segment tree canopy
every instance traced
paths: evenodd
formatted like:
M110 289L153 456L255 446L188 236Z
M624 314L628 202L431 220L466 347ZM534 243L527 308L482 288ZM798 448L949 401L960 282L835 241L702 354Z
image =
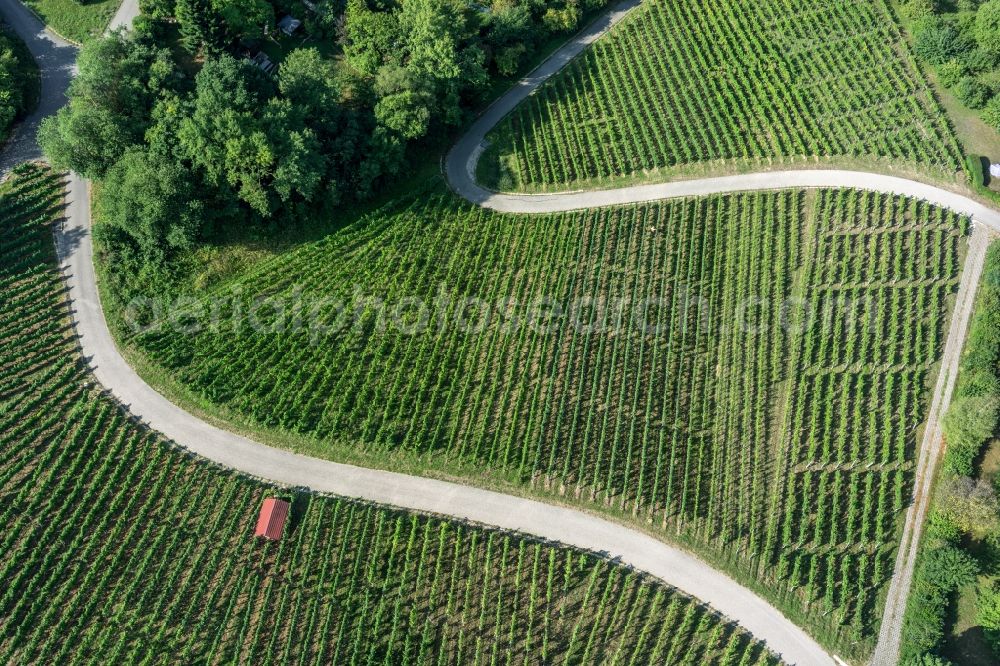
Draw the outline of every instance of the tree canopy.
M101 198L98 218L100 223L130 238L144 256L160 261L168 251L190 248L197 237L204 218L203 204L197 199L197 189L179 165L160 156L150 154L139 148L130 148L108 172Z
M992 436L1000 414L1000 398L994 395L960 397L953 402L943 420L943 427L948 448L944 464L957 475L971 476L973 460L983 443Z
M92 41L81 51L78 61L78 74L69 87L69 103L54 116L44 120L39 131L39 143L54 166L75 171L91 178L102 178L129 147L141 144L149 124L150 112L160 91L169 88L174 69L169 51L144 41L130 39L119 31L105 38Z
M974 32L978 44L988 51L994 54L1000 54L1000 0L989 0L980 6L976 14Z

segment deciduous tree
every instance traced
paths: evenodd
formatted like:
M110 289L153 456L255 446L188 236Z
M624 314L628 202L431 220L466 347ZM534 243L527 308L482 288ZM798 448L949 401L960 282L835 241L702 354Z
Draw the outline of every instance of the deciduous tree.
M978 8L974 28L975 38L981 47L995 54L1000 54L1000 0L990 0Z
M82 48L78 61L78 75L69 88L69 104L61 109L56 116L45 119L39 131L39 140L46 155L54 166L73 170L92 178L101 178L129 146L140 144L149 125L150 111L159 93L168 89L175 68L168 51L128 37L119 32L89 42Z
M204 211L192 181L182 168L174 162L149 153L139 148L132 148L108 171L102 196L99 200L100 224L115 228L132 239L144 255L152 259L159 259L176 250L189 248L197 238L203 222Z

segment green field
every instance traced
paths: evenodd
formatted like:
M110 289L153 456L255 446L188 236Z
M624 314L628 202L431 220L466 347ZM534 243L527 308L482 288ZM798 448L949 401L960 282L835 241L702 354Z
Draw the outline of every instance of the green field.
M893 15L884 0L763 0L759 2L680 0L650 0L538 90L491 133L478 175L485 185L508 191L560 190L570 187L611 186L631 181L667 179L679 175L836 163L848 165L865 164L896 171L901 168L950 180L961 167L961 154L945 117L915 65Z
M433 195L368 217L323 240L302 245L127 340L145 373L185 405L277 443L320 455L376 466L465 478L594 507L688 544L763 592L842 654L861 654L871 647L880 614L880 594L891 573L898 523L910 482L917 424L923 420L928 374L941 348L951 295L957 286L964 222L949 213L901 198L842 190L732 195L546 216L503 216Z
M68 317L61 275L55 265L50 224L60 205L59 179L29 167L0 196L0 376L0 484L4 589L0 593L0 661L7 663L388 663L400 664L529 663L676 663L773 664L778 662L755 641L696 602L638 574L583 553L501 533L344 500L272 488L191 458L135 423L121 407L96 387L79 358ZM287 537L275 545L253 540L251 536L261 498L274 492L294 501Z
M104 32L121 4L121 0L92 0L88 1L70 0L24 0L24 4L41 17L43 22L64 37L78 43L100 35Z

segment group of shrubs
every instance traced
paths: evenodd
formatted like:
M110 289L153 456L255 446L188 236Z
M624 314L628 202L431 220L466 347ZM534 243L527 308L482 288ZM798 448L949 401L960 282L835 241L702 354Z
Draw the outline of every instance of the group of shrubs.
M943 646L950 609L960 588L984 580L978 591L976 623L981 627L992 650L1000 659L1000 586L989 581L1000 573L1000 478L984 478L976 467L985 447L994 437L1000 417L1000 245L995 244L989 249L976 307L962 360L954 397L943 422L947 447L915 573L903 630L903 663L910 666L949 663L936 654Z
M1000 98L997 94L999 85L993 74L1000 66L1000 0L958 0L952 3L941 0L909 0L902 5L902 11L909 22L914 41L914 49L921 59L935 68L940 83L951 90L962 104L971 109L981 111L983 119L994 128L1000 130Z
M37 103L39 83L38 68L23 42L0 23L0 144L6 139L14 123L25 116Z

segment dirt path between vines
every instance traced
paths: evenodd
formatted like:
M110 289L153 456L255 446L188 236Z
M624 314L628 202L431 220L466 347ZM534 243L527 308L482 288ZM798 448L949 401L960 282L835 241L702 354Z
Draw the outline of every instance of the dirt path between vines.
M941 420L951 400L958 372L959 363L971 316L988 246L996 232L984 225L976 225L971 237L949 330L941 362L941 367L933 394L919 451L915 473L913 502L907 512L893 576L889 589L877 644L871 660L872 666L894 666L899 660L902 626L924 521L928 510L936 467L944 447Z

